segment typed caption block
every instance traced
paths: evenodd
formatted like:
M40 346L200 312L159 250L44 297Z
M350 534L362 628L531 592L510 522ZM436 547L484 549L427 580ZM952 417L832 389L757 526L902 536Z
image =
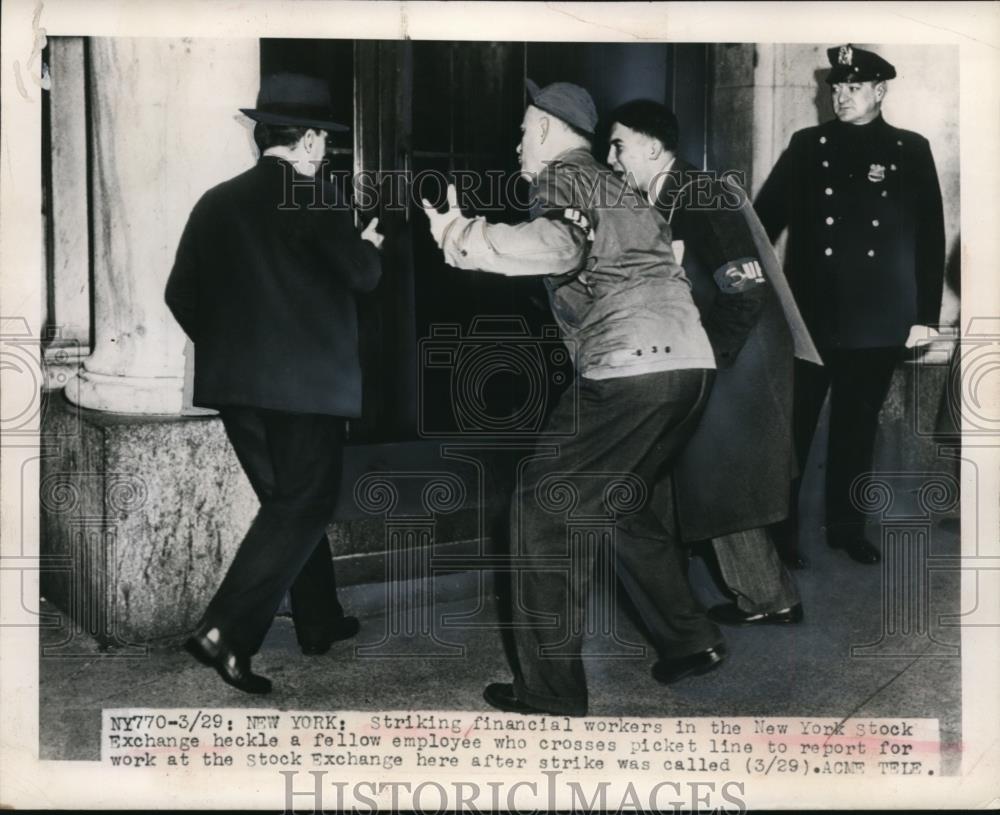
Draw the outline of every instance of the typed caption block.
M731 718L718 717L678 719L584 718L457 712L303 712L235 709L104 709L102 725L102 764L140 772L159 768L244 769L419 773L534 772L543 771L644 774L660 778L665 771L692 778L714 773L750 776L934 776L940 773L939 725L935 719Z

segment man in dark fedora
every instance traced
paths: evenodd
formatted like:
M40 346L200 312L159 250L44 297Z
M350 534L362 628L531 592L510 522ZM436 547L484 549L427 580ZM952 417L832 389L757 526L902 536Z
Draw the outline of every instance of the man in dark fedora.
M382 239L373 220L359 236L348 210L337 204L321 170L329 132L348 130L333 120L328 85L322 80L293 73L264 77L256 108L242 111L257 123L253 133L261 155L255 167L207 191L197 203L184 230L166 289L166 302L195 347L194 405L217 408L231 444L260 501L259 510L194 634L185 648L234 687L250 693L269 693L271 681L252 672L250 658L258 651L285 593L290 590L295 631L304 654L323 654L335 640L355 635L359 622L345 615L337 598L333 564L325 529L332 517L339 486L345 418L361 415L361 383L355 293L373 290L382 274L379 250Z
M425 202L433 236L451 266L512 276L535 275L544 279L552 310L573 360L578 380L575 396L562 394L542 430L560 438L558 454L541 449L522 464L511 510L512 553L525 558L513 615L517 657L513 683L491 683L483 696L492 707L511 712L585 715L589 703L582 659L583 620L593 573L593 551L587 544L570 548L565 517L547 507L545 495L558 491L574 495L573 518L610 518L615 524L614 551L618 575L643 618L659 657L651 673L664 685L719 668L726 654L721 633L694 597L686 577L686 558L673 532L653 512L648 498L661 473L671 467L696 426L713 383L715 360L684 274L673 256L665 223L590 153L598 115L589 93L575 84L559 82L540 88L528 81L530 102L524 115L518 152L522 173L535 188L531 220L511 226L463 216L452 186L448 211L442 214ZM538 625L538 614L551 619L551 624ZM617 487L630 495L623 506Z
M852 483L871 469L878 419L895 367L918 338L930 335L939 317L944 273L944 232L942 198L928 140L917 133L890 126L880 112L896 68L880 55L848 44L827 50L831 68L825 80L830 87L835 120L797 131L760 191L754 205L772 240L787 227L786 274L802 313L823 358L823 368L796 361L795 438L800 460L805 460L826 393L830 390L830 420L826 467L826 542L863 565L880 561L880 551L864 537L864 515L852 498ZM797 540L797 490L792 493L790 522L779 531L792 546Z

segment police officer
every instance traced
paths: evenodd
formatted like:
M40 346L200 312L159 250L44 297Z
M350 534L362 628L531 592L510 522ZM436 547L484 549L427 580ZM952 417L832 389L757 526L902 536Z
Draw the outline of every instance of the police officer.
M870 471L879 411L886 395L894 367L908 348L938 320L944 272L944 229L940 188L928 141L918 134L891 126L883 118L880 110L896 68L880 56L849 44L826 51L832 67L827 77L836 119L796 132L762 188L755 205L772 241L787 227L786 274L805 320L825 362L823 368L796 361L795 430L798 459L804 463L827 388L831 394L830 430L827 457L826 506L827 542L860 563L873 564L880 560L879 550L863 537L864 515L851 501L851 485L856 477ZM779 532L794 558L797 526L794 514ZM797 507L797 485L793 486L791 508Z

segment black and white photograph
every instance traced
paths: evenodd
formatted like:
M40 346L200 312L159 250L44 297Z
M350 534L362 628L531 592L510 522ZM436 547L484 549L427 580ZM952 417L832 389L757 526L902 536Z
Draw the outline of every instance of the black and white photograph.
M1000 13L995 4L626 4L250 2L225 8L181 2L20 2L3 5L2 156L0 684L5 702L0 804L20 808L225 808L476 811L512 808L746 811L749 807L987 807L1000 796L998 747L1000 287L996 286Z

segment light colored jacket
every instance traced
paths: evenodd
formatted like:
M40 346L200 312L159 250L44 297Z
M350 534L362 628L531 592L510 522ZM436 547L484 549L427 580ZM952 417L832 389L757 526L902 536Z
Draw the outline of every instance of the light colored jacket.
M446 229L441 243L447 262L453 266L511 275L544 275L551 306L579 375L594 379L625 377L667 370L716 368L713 352L692 297L690 284L672 252L669 226L584 148L564 152L539 174L531 221L515 225L489 224L482 218L456 218Z

